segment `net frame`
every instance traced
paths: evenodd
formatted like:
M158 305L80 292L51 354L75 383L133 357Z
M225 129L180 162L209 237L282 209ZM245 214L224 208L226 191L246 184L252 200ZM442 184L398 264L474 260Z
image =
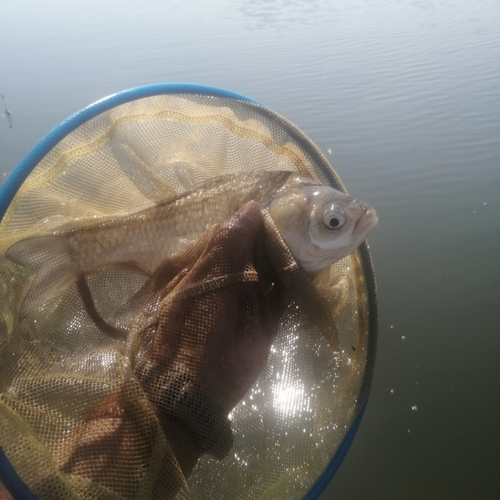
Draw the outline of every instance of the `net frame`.
M93 118L119 105L148 97L169 94L187 94L234 99L247 103L263 115L286 128L288 133L292 135L295 141L307 149L329 185L341 191L346 192L341 181L321 152L299 129L279 115L269 110L256 101L240 94L215 87L186 83L160 83L138 87L123 91L100 100L76 113L57 126L35 145L17 166L0 189L0 220L2 219L22 184L39 162L64 138L79 127ZM355 436L361 422L367 402L373 372L377 339L377 313L376 286L373 267L367 244L364 241L357 251L360 258L361 272L364 278L367 292L368 323L367 330L366 363L357 401L356 416L331 460L319 478L304 498L308 500L316 499L326 487L340 466ZM24 483L10 463L0 447L0 480L17 499L32 499L36 498Z

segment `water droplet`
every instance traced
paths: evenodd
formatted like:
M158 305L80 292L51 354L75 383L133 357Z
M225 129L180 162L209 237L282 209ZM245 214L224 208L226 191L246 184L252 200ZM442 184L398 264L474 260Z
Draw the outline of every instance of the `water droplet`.
M394 389L391 389L390 392L391 394L394 393Z
M390 325L390 329L393 329L394 327L394 325Z
M401 338L404 340L405 340L406 336L403 335Z
M483 202L485 203L482 205L486 206L487 204L487 202Z

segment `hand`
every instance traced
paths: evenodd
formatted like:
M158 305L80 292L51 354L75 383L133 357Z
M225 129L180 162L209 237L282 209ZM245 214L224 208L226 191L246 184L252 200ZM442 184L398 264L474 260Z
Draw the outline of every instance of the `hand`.
M258 204L250 202L213 232L202 253L189 271L165 299L158 315L159 320L153 346L150 354L152 361L167 371L172 370L186 373L228 414L250 388L266 364L270 346L274 337L280 317L281 296L278 276L271 268L266 254L264 225Z
M182 484L176 464L181 468L184 477L188 476L199 458L205 451L199 441L216 442L221 439L219 429L205 425L210 418L193 418L182 405L173 410L168 405L177 404L184 390L189 401L201 406L204 411L218 413L213 421L225 422L229 413L252 386L265 366L283 309L283 292L279 274L274 270L268 255L265 227L259 206L251 201L226 222L216 227L182 255L182 270L178 262L168 262L152 275L145 289L154 292L161 302L155 316L156 328L153 343L145 357L136 364L136 375L156 413L157 418L174 454L175 459L166 460L158 480L164 484L170 476L167 489L172 496ZM136 465L133 456L147 464L148 448L142 444L144 425L137 420L148 408L147 400L136 401L121 391L108 397L73 434L66 450L61 450L62 471L79 474L120 492L121 485L115 484L113 471L115 467L130 470L126 477L133 477ZM189 266L185 266L189 252L194 258ZM179 378L187 383L179 388ZM151 433L155 432L154 423L150 423ZM102 468L94 460L99 457Z

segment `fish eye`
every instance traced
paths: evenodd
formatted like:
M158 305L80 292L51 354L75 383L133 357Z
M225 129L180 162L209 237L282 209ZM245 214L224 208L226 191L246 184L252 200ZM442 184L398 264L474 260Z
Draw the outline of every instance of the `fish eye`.
M338 207L339 206L332 205L325 210L323 214L323 222L326 227L330 229L339 229L344 225L346 221L346 217L344 212L342 208Z
M329 223L330 227L335 228L337 228L340 224L339 218L333 217L329 220Z

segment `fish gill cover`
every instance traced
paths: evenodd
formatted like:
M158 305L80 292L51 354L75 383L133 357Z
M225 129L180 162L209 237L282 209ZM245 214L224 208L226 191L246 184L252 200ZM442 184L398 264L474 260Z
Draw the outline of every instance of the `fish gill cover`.
M373 363L376 329L375 291L370 259L363 239L376 222L374 209L344 194L342 184L322 154L294 125L256 104L222 96L181 94L148 96L115 106L84 122L55 145L34 168L13 199L0 224L0 446L22 480L39 499L70 498L303 498L328 468L366 400Z

